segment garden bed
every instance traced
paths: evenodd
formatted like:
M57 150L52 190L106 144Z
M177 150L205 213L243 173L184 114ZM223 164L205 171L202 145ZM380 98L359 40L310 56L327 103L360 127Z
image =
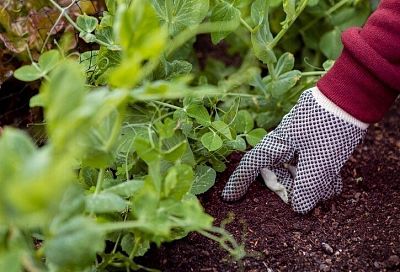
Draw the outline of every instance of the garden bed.
M302 216L295 213L275 195L265 187L260 179L251 186L249 192L243 200L233 204L228 204L222 201L220 195L225 183L239 162L241 155L237 154L230 156L230 168L219 176L216 186L200 197L201 202L207 212L213 216L218 224L232 211L235 215L235 220L226 227L238 239L244 242L247 252L254 256L245 259L241 265L235 262L218 245L196 233L192 233L186 238L164 245L159 249L153 248L141 261L148 266L158 268L164 271L237 271L242 265L245 271L292 271L394 271L400 270L400 110L399 100L381 122L370 127L363 145L359 146L345 166L342 172L344 187L342 194L334 199L320 205L308 215Z

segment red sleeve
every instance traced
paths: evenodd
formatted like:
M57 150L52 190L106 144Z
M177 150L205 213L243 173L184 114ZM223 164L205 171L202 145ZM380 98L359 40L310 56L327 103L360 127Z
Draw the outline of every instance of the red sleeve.
M317 85L321 92L337 105L344 110L356 118L364 122L371 123L379 121L394 101L400 92L400 0L382 0L376 11L371 15L363 28L351 28L345 31L342 35L342 40L344 47L342 54L337 60L331 70L318 81Z

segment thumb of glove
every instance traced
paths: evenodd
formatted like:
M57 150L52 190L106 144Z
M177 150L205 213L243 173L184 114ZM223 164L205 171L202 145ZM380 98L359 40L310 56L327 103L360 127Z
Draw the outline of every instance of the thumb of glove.
M274 133L271 133L263 138L263 140L252 149L244 155L239 165L229 179L222 192L222 198L227 201L234 201L239 199L245 195L250 185L257 177L263 168L272 168L273 166L282 164L288 162L294 155L294 148L290 146L288 142Z

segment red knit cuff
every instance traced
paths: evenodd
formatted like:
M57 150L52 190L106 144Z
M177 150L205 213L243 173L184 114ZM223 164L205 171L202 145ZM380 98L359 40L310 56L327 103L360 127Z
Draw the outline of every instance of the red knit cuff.
M320 90L324 95L338 106L356 118L367 123L371 123L379 121L394 101L400 92L400 0L382 0L378 8L369 18L363 28L351 28L347 30L342 34L342 38L344 49L342 54L331 69L325 76L321 78L317 85Z
M361 121L368 123L373 123L379 121L397 97L398 93L388 86L381 80L373 75L370 70L353 58L352 55L346 47L330 71L318 81L317 85L321 92L342 109Z

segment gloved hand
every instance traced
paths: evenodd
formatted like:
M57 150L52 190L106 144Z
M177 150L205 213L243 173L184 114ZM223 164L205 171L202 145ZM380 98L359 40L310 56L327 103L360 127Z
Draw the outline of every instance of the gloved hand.
M278 183L282 184L286 189L288 199L294 211L301 213L307 213L321 200L325 200L341 192L342 186L341 178L339 173L341 168L365 134L368 125L356 119L338 107L320 92L316 86L304 92L300 97L298 102L283 119L278 127L266 136L251 150L245 154L237 168L231 176L222 193L223 199L227 201L237 200L243 196L262 169L269 170L276 175ZM295 177L286 165L298 166Z

